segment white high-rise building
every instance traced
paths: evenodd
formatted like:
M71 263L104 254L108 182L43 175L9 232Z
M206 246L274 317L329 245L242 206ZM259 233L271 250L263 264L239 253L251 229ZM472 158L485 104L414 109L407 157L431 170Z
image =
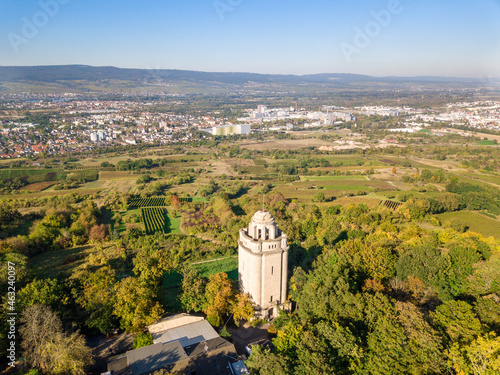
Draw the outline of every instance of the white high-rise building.
M266 210L260 210L254 214L248 228L240 229L240 238L238 242L239 272L239 285L241 292L249 294L256 307L256 314L261 317L276 317L278 313L278 306L283 307L287 299L288 261L288 253L289 247L287 242L288 238L279 228L270 212Z

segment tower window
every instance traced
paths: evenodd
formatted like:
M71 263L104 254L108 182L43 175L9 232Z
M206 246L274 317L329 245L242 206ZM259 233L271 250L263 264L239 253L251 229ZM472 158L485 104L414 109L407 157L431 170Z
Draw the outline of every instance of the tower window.
M274 272L274 266L272 266L271 273L273 276Z
M261 238L262 234L262 230L260 228L258 231L258 238Z
M270 298L270 302L273 302L273 297L271 294Z

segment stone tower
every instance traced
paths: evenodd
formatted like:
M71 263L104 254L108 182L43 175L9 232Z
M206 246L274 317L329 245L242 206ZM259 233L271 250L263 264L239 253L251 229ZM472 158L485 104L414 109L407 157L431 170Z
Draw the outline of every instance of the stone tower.
M263 318L277 316L278 312L277 306L283 306L287 298L288 260L288 253L289 247L287 241L288 237L279 228L270 212L266 210L260 210L254 214L248 228L240 229L240 235L238 243L239 271L239 285L241 292L249 294L256 306L256 314Z

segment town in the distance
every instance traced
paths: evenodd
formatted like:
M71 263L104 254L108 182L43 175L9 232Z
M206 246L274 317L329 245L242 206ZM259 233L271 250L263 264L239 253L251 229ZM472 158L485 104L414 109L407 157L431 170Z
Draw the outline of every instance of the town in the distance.
M429 108L413 108L406 106L369 105L348 107L331 105L301 107L269 108L264 105L241 109L242 117L229 118L217 110L198 111L191 113L157 110L158 105L181 106L183 101L155 102L126 100L84 99L80 95L68 93L47 95L21 93L0 96L3 113L13 112L27 114L26 116L2 116L0 123L1 141L0 159L10 159L28 157L32 158L38 155L61 155L85 152L106 147L134 145L164 145L187 142L202 138L205 131L216 136L235 134L245 135L251 132L296 132L314 129L341 130L347 125L355 131L357 117L368 118L372 116L392 117L396 120L388 130L395 133L411 133L426 132L436 135L451 133L468 137L473 135L467 129L477 132L485 131L500 132L500 101L489 100L475 101L456 101ZM376 142L367 143L372 147Z

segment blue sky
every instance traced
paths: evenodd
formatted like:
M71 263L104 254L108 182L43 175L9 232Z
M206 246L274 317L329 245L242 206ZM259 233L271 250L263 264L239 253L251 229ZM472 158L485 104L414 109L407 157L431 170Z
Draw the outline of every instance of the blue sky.
M78 64L159 69L178 69L293 74L328 73L354 73L381 76L406 76L429 75L475 77L500 76L500 0L390 0L328 1L281 0L3 0L0 4L0 65L45 65ZM377 20L376 13L384 15L383 20Z

